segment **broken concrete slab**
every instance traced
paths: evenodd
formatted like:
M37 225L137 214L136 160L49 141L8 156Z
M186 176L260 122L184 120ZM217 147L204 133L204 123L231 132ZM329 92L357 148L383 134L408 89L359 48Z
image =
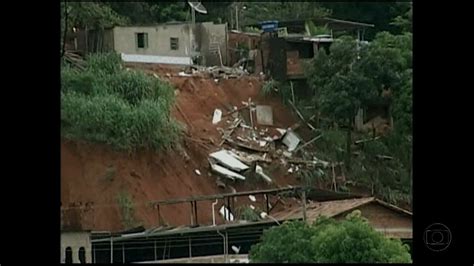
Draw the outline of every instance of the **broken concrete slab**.
M261 166L257 165L256 165L256 170L255 170L257 174L263 178L266 182L271 183L272 183L272 179L267 175L263 172L263 168Z
M215 110L213 115L212 124L216 124L221 121L222 115L222 111L219 109L215 109Z
M243 180L247 179L243 176L217 164L215 164L211 163L211 169L215 172L219 174L232 180L238 179Z
M226 141L236 146L250 150L252 150L262 152L269 152L270 150L269 146L261 147L258 145L253 145L249 143L248 142L248 141L243 142L238 142L230 138L227 138Z
M273 125L273 116L272 107L267 105L257 105L256 108L256 113L257 123L261 125Z
M237 171L241 171L250 168L235 157L238 155L236 155L232 152L225 149L221 150L210 154L209 157L214 159L216 160L230 169Z
M291 130L289 130L284 137L282 142L288 147L288 151L290 151L290 152L296 149L296 148L300 142L301 141L297 134Z

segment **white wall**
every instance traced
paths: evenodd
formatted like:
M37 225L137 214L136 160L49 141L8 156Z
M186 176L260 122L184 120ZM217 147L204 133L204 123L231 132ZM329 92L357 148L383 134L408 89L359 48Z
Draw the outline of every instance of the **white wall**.
M148 55L173 56L190 56L191 49L190 48L190 42L191 26L188 24L180 24L178 25L161 25L149 27L116 27L113 29L114 35L114 50L119 53L131 54ZM148 48L137 48L136 46L135 33L148 33ZM178 50L171 50L170 43L170 38L179 38L179 45Z
M92 263L92 250L90 238L90 232L61 232L61 263L65 263L65 252L67 247L71 247L72 251L73 259L73 263L79 263L79 247L85 247L86 263Z

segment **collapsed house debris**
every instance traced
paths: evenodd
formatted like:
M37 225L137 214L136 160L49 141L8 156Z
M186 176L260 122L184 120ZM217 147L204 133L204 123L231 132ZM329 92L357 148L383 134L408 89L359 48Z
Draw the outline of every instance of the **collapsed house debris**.
M289 152L294 151L301 140L300 139L292 130L289 130L283 139L283 143L288 147L288 150Z
M226 168L214 163L210 163L211 167L212 170L217 173L232 180L235 180L236 178L241 180L245 180L246 179L245 177Z
M212 153L208 156L216 160L230 169L237 171L241 171L250 168L237 159L236 160L236 155L232 152L224 149L217 152Z
M226 79L239 78L245 75L250 75L242 66L229 67L225 66L214 66L208 67L196 65L190 65L192 66L187 66L180 72L178 74L179 77L192 77L211 78L215 80L219 81L219 79Z
M211 123L216 126L216 130L221 133L221 139L219 143L215 142L218 149L211 152L208 157L211 172L216 174L225 180L217 179L216 183L219 187L229 189L230 185L227 181L237 182L249 180L249 178L256 178L268 184L275 184L268 169L274 169L275 163L286 168L286 173L291 175L296 174L303 170L315 171L321 175L325 174L323 170L334 166L334 163L318 159L308 147L324 136L319 134L306 141L295 132L303 123L297 123L285 128L275 127L272 107L267 105L259 105L250 98L246 101L242 101L240 106L227 106L227 111L216 108ZM380 159L389 159L384 157Z

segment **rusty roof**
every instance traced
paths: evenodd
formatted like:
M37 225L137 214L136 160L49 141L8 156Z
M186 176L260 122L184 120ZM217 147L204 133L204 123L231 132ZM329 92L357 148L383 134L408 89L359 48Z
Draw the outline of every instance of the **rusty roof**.
M412 213L408 211L388 203L384 202L373 197L366 197L364 198L352 199L318 202L311 203L306 205L306 212L308 221L312 221L316 220L320 216L333 217L338 215L355 209L359 207L373 202L381 205L394 211L407 215L412 216ZM301 219L303 216L303 211L302 207L298 207L291 209L272 214L273 217L278 220L284 220Z

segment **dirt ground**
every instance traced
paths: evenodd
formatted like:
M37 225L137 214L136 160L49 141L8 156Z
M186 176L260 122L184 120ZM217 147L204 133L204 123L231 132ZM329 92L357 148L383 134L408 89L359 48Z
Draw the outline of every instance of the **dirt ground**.
M124 229L121 210L117 202L120 193L125 192L130 196L135 206L135 219L145 227L158 226L158 212L148 203L151 201L231 192L232 190L219 188L216 184L216 176L210 173L207 158L209 153L220 148L216 145L221 141L221 135L216 128L226 124L212 125L211 120L215 108L220 108L225 113L233 106L240 106L251 97L253 102L272 106L275 126L286 128L299 121L277 97L264 97L259 94L263 81L258 77L247 77L236 79L221 80L217 83L212 79L193 77L179 77L174 75L180 70L160 67L149 70L169 80L176 88L177 104L173 111L173 116L187 126L187 135L183 140L182 148L171 151L156 152L142 151L131 154L115 151L103 145L74 142L62 140L61 147L61 205L64 212L65 220L73 220L79 217L83 228L93 230L109 230L114 231ZM267 170L274 180L274 184L270 186L263 182L247 183L239 181L232 185L238 191L243 191L298 184L296 178L288 174L283 166ZM164 221L172 225L190 224L190 207L188 203L160 207L160 212ZM198 221L206 225L212 223L211 202L198 203ZM303 130L300 134L307 141L311 136L309 130ZM258 197L257 203L252 203L257 207L265 201ZM238 199L238 203L249 202L248 198ZM195 168L200 171L201 175L195 174ZM216 214L217 221L221 223L221 218ZM222 206L222 201L216 207Z

